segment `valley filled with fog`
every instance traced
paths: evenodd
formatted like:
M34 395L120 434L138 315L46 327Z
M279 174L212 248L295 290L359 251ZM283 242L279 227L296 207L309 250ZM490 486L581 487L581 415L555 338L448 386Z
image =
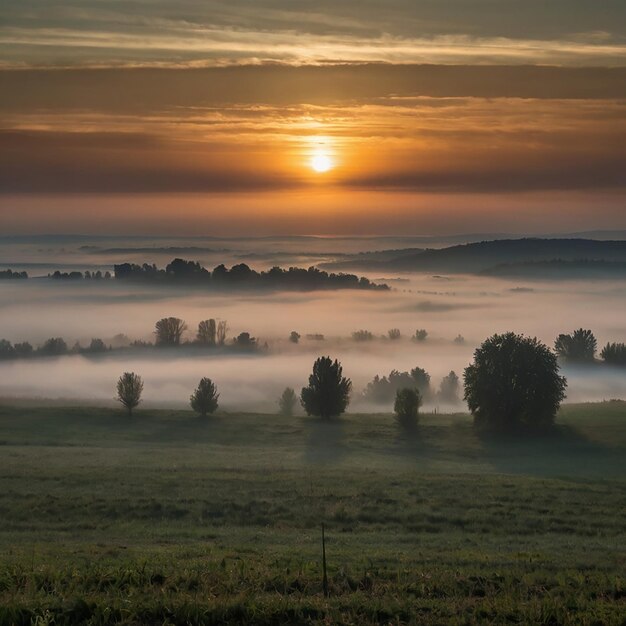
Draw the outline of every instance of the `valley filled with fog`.
M53 280L46 275L55 271L113 271L114 263L155 263L161 268L176 257L200 262L210 270L218 264L246 263L257 270L294 265L302 267L334 262L366 252L422 247L420 240L303 238L224 240L145 240L60 238L3 242L0 269L27 270L29 280L0 280L0 339L41 345L49 337L62 337L70 348L78 341L82 347L99 337L108 345L138 340L153 342L155 321L170 315L185 320L189 328L183 339L193 341L198 322L211 318L228 322L228 341L245 331L258 340L257 352L200 352L184 345L172 350L117 350L95 355L82 354L0 361L0 398L93 401L114 405L116 379L125 371L135 371L145 380L144 405L183 407L201 376L216 381L223 410L275 411L278 396L287 385L298 390L305 384L315 358L324 354L340 360L354 387L349 411L390 411L390 406L371 404L360 395L373 376L420 367L429 372L434 390L452 369L461 377L476 347L492 333L510 331L536 336L551 347L557 335L582 327L593 330L600 348L608 342L626 341L626 281L618 279L594 280L497 279L479 274L355 271L359 275L390 286L389 291L334 290L316 291L213 291L195 286L136 284L116 280L90 281ZM626 370L599 364L562 367L569 384L566 403L626 398ZM466 410L464 404L443 407L434 396L424 410ZM356 342L352 332L369 330L374 338ZM411 338L419 328L429 333L423 342ZM400 339L389 339L389 329L400 329ZM293 330L302 336L296 345L288 339ZM442 247L446 242L427 241L427 248Z

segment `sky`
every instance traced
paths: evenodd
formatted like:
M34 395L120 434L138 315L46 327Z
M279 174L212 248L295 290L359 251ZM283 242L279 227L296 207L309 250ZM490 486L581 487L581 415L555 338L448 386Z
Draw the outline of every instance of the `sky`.
M447 0L343 0L166 1L162 0L21 0L0 5L0 231L5 234L50 233L172 234L225 236L287 234L418 235L475 232L544 233L626 228L626 4L621 0Z

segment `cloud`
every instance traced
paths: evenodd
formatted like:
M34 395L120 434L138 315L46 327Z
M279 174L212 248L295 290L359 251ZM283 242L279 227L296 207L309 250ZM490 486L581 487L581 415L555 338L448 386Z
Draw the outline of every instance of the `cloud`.
M335 61L373 61L441 63L506 62L621 65L624 54L624 5L618 0L603 0L600 6L587 0L514 0L449 0L445 2L402 0L345 0L339 3L328 0L240 0L236 2L179 0L174 11L170 2L155 0L151 2L102 0L94 5L69 0L61 5L43 0L33 0L7 5L0 33L0 57L7 62L52 64L186 62L276 61L293 63Z

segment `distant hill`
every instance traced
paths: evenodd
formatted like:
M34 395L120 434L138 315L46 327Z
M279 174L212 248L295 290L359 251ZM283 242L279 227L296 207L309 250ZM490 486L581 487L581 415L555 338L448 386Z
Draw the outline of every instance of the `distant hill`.
M626 262L585 260L581 261L566 261L558 260L505 264L499 265L484 271L482 274L497 277L512 277L543 279L573 279L584 278L605 279L626 278Z
M398 253L395 257L381 260L355 257L344 263L333 264L333 269L354 269L382 271L386 270L428 272L471 273L480 273L492 270L498 266L525 263L533 263L557 261L576 262L600 261L626 263L626 241L605 241L586 239L553 239L525 238L488 241L451 246L447 248Z

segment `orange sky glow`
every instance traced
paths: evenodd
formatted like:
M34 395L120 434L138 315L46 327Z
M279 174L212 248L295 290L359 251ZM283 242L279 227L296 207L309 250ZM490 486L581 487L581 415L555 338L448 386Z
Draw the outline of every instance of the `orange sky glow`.
M52 9L36 13L12 7L0 32L0 231L132 231L225 233L270 232L362 233L418 231L568 231L576 228L626 228L626 97L625 34L615 27L625 11L611 2L603 15L581 0L568 4L567 25L562 10L546 11L541 3L530 0L519 14L496 11L476 24L471 4L453 1L455 10L426 2L419 10L400 0L396 12L380 12L375 3L319 4L315 13L276 1L267 9L245 2L208 12L201 3L186 1L179 8L186 19L178 22L160 2L153 6L154 22L138 18L139 4L111 5L109 13L85 10L74 18ZM525 16L543 10L541 24ZM460 31L461 24L471 26L472 34Z

